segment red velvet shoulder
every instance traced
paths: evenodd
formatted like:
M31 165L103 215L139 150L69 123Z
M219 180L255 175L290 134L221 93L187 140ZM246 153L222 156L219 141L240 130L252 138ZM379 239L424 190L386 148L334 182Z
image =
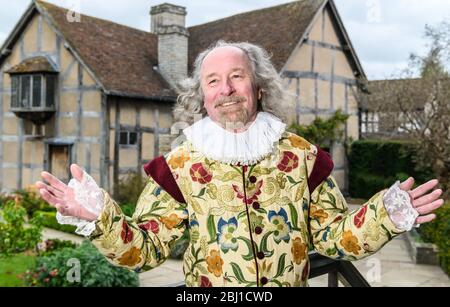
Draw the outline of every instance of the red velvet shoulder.
M318 150L316 158L313 169L308 179L308 184L310 196L314 191L331 173L334 167L334 164L330 155L330 154L316 146Z
M145 165L144 166L144 170L148 176L151 176L161 187L163 189L177 201L181 203L185 203L185 200L178 186L168 165L163 155L154 159Z

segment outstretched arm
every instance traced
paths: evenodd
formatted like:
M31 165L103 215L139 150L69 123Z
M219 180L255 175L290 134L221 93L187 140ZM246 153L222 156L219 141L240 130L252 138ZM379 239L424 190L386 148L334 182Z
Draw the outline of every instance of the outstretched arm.
M58 214L71 218L80 219L89 225L87 233L95 246L114 264L136 270L147 270L155 267L162 263L169 255L171 244L182 235L186 227L185 221L188 215L184 204L177 201L160 187L153 179L149 178L146 186L140 197L134 214L132 218L125 216L118 205L110 197L106 192L100 189L89 175L76 165L71 165L71 171L74 178L67 186L51 174L45 172L41 175L48 184L41 182L37 183L43 198L58 209Z
M333 177L329 176L311 195L310 222L312 241L315 249L320 253L333 258L353 260L365 257L375 252L395 236L411 228L414 223L420 224L430 221L436 216L430 212L443 205L443 200L437 198L443 193L439 190L427 193L437 185L437 180L430 181L411 191L414 180L411 178L401 184L397 190L389 190L388 194L393 191L401 197L386 197L386 190L379 192L374 196L359 209L352 212L348 212L347 204L338 187Z

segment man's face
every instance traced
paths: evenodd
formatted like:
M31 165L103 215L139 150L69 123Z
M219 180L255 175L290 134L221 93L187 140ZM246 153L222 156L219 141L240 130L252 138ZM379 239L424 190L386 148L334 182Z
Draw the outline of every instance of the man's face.
M256 90L253 85L253 79L249 63L248 58L244 52L238 48L232 47L222 47L214 50L207 55L203 62L201 69L201 85L204 95L204 105L210 118L225 128L238 127L250 123L256 118L257 110Z

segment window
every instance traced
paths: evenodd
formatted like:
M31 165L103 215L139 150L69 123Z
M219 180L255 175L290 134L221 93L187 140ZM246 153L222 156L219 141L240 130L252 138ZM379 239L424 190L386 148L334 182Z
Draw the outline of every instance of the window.
M52 75L35 74L33 75L12 75L11 102L11 108L16 109L53 109L54 107L56 83L56 76Z
M120 137L119 144L122 145L137 145L137 141L138 137L137 136L137 132L121 131L120 133Z
M362 110L360 111L361 117L360 116L361 122L361 133L375 133L379 132L379 116L377 113L371 112L367 110Z

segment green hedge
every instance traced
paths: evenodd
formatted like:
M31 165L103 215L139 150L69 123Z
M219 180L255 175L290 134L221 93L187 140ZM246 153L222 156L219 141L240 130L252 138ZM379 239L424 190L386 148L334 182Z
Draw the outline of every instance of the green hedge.
M57 222L56 215L56 211L51 212L37 211L33 214L39 217L42 222L42 226L69 233L74 234L76 229L76 227L75 226L67 225L61 225Z
M422 238L425 242L429 242L433 243L437 245L439 249L439 256L441 265L445 272L450 276L450 201L436 211L437 218L433 221L429 223L423 224L418 230Z
M352 197L359 198L369 198L379 191L388 187L398 180L402 181L413 175L417 182L424 182L428 180L432 177L431 172L417 171L413 159L414 152L412 143L400 141L359 140L353 143L351 149L349 156L349 192Z

